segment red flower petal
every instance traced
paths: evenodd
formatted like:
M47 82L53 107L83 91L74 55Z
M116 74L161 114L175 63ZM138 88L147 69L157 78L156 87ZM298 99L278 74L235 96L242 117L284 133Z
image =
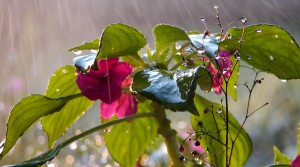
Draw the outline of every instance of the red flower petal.
M300 167L300 155L298 155L291 163L292 166L295 167Z

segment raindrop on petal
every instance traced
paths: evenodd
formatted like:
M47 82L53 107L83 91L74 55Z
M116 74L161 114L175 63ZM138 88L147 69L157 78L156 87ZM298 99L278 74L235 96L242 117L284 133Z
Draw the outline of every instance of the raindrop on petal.
M73 50L72 52L76 55L79 55L83 52L80 50Z

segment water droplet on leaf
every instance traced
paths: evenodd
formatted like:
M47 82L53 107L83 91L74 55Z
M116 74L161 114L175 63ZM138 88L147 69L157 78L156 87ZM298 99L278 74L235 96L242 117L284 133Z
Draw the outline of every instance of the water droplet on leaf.
M184 147L181 145L179 149L180 152L184 152Z
M72 52L76 55L79 55L83 52L80 50L73 50Z
M250 60L253 58L251 56L247 56L247 59Z
M281 80L281 82L285 82L283 83L287 82L287 80L283 80L285 79Z
M182 155L179 155L179 160L181 161L185 161L185 159L184 155L180 154Z
M67 73L67 70L63 69L62 72L62 73L66 74L64 73Z
M232 39L232 35L230 34L228 34L227 37L228 39Z
M234 86L235 90L237 87L237 85L235 83Z
M222 113L222 109L220 107L218 110L217 108L217 113L220 114Z
M56 89L56 92L59 92L60 90L61 89Z
M274 59L272 55L269 57L272 62Z
M278 35L276 33L275 38L278 38Z
M197 146L200 146L200 142L198 140L194 142L196 143L193 145Z
M98 53L98 50L92 49L89 51L92 53Z
M257 29L256 32L259 33L263 31L261 29Z

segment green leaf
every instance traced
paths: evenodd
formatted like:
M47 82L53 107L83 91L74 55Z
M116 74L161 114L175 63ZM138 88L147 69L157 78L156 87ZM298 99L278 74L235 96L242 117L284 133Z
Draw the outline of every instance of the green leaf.
M207 36L203 37L203 34L198 34L196 35L189 35L189 38L193 46L198 50L204 50L210 58L214 58L216 53L218 50L219 46L217 42L217 40L214 35Z
M15 105L10 114L7 126L6 138L4 146L0 149L1 153L0 155L0 159L14 146L17 141L29 127L39 119L44 116L60 111L68 101L78 97L81 95L72 95L55 99L51 98L41 95L32 95L22 99L20 102Z
M140 32L136 29L130 26L123 24L118 23L116 24L112 24L106 27L104 30L102 34L99 51L96 59L98 60L101 58L110 58L129 55L136 56L138 56L137 52L146 44L146 40L142 33Z
M59 112L43 117L41 121L43 129L46 133L48 137L48 147L51 148L57 139L81 116L82 116L85 111L90 107L93 102L86 98L87 97L82 96L82 97L68 101L66 105L60 108ZM76 83L77 75L74 66L64 66L55 71L51 78L47 89L45 95L54 98L68 95L81 93Z
M298 147L297 156L300 155L300 123L298 126Z
M274 163L277 164L290 164L291 160L285 155L280 152L276 146L273 147L274 151Z
M97 50L99 49L99 45L100 41L97 37L97 39L95 39L89 42L86 42L82 45L77 46L70 49L67 51L75 51L90 50Z
M198 77L201 80L203 76L205 80L209 74L208 72L205 76L203 71L206 68L200 67L195 68L186 70L168 71L160 69L156 69L150 68L146 69L135 74L133 80L132 89L142 96L149 99L154 101L168 109L175 111L188 111L194 114L199 115L194 104L195 89L196 89ZM200 85L204 85L200 81ZM203 86L202 87L203 89L207 89Z
M195 103L200 116L197 117L193 115L191 118L192 125L194 129L198 134L198 136L201 135L200 142L203 148L209 148L209 155L212 162L215 166L226 166L225 147L226 139L226 135L225 122L223 118L225 114L225 110L221 110L222 114L217 113L217 110L222 109L222 106L219 104L211 102L200 96L196 94L195 99ZM252 144L251 140L249 136L243 128L242 130L240 125L229 111L229 128L230 132L229 139L229 148L233 147L232 146L232 142L236 137L239 132L239 135L236 140L234 146L230 166L243 166L248 159L251 154L252 150ZM201 130L207 132L210 136L204 134L200 134ZM202 121L203 127L198 126L198 121ZM230 153L230 150L227 151Z
M73 59L74 64L77 69L78 70L82 72L87 72L87 71L89 68L90 67L94 64L96 56L96 54L90 54L88 55L78 56Z
M241 59L251 65L257 69L276 75L279 79L296 79L300 78L299 68L300 62L300 50L298 45L292 36L286 31L278 26L274 25L258 24L260 25L254 25L243 28L230 28L226 35L231 34L232 38L224 40L220 45L221 49L227 50L233 53L237 50L239 50ZM239 41L242 36L244 33L244 39L242 40L241 49ZM261 32L257 32L257 30L261 30Z
M153 30L153 32L155 39L156 52L156 56L155 60L159 62L163 62L165 58L165 55L161 53L173 44L179 41L188 41L189 39L189 38L185 31L178 27L173 26L164 24L160 24L156 26L155 26Z
M113 126L109 133L105 133L105 138L106 146L114 159L116 161L122 166L127 167L131 167L135 165L139 157L143 154L146 149L157 136L158 122L153 118L143 118L137 119L132 121L119 124ZM152 102L148 101L144 103L139 103L138 108L138 114L146 111L152 111L151 103Z

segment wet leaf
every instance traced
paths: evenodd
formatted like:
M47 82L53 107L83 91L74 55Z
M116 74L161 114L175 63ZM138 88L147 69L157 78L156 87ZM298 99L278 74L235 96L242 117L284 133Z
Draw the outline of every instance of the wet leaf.
M77 119L90 107L93 102L89 100L86 97L82 96L81 97L69 101L59 110L60 111L42 118L41 122L43 129L46 133L48 137L48 147L51 148L55 142L70 126L74 124ZM76 74L74 66L64 66L55 71L50 80L45 95L54 98L75 94L81 93L76 83L77 74Z
M114 159L116 161L122 166L135 166L138 159L146 150L146 149L157 136L158 122L153 118L143 118L137 119L132 121L119 124L113 126L109 133L104 134L105 138L106 146ZM153 111L150 100L144 103L139 103L138 108L138 113L147 112Z
M140 32L136 29L130 26L124 24L118 23L116 24L112 24L106 27L103 32L102 35L98 54L96 59L98 60L101 58L110 58L129 55L136 56L138 56L137 52L146 44L146 40L142 33Z
M203 70L206 70L202 67L195 67L197 68L187 70L167 71L166 70L149 68L145 70L138 72L134 77L133 82L132 89L142 96L149 99L154 101L168 109L175 111L188 111L194 114L198 114L194 104L195 91L198 80L205 79L205 82L199 82L203 89L210 86L203 86L206 84L209 74L204 75Z
M216 53L217 52L219 47L217 41L217 40L214 35L206 36L203 39L203 34L199 34L195 35L189 35L189 38L193 46L198 50L203 50L203 48L205 52L203 53L207 53L207 54L210 58L214 58Z
M63 108L68 101L75 99L82 95L73 95L57 98L51 98L41 95L32 95L22 99L20 102L15 105L10 114L7 126L6 138L4 146L2 151L0 155L0 159L14 146L17 141L29 127L42 117L59 111Z
M94 64L96 56L96 54L90 54L88 55L78 56L73 59L74 64L76 68L80 71L87 72L88 68L92 66Z
M273 147L274 151L274 163L277 164L290 164L291 160L285 155L280 152L276 146Z
M223 110L221 105L219 104L211 102L201 96L196 94L195 99L195 103L200 116L196 116L192 115L191 120L193 128L199 135L201 129L206 131L211 136L206 136L202 134L202 138L199 139L201 144L202 148L209 148L209 155L212 162L215 166L226 166L225 146L224 145L226 142L226 134L225 123L223 118L225 114L224 108ZM243 166L248 159L251 154L252 150L252 144L251 140L249 136L243 128L241 130L237 139L234 146L233 153L230 166ZM237 135L241 127L240 125L229 111L229 127L230 131L229 144L229 148L233 147L232 146L232 142ZM208 112L207 114L204 114L209 106L213 107L211 108L212 112ZM202 125L204 128L200 127L198 124L199 121L202 121ZM223 112L218 113L218 110ZM220 142L216 141L217 138ZM230 153L230 150L227 151Z
M254 25L243 28L232 28L227 31L227 37L229 33L232 37L231 39L226 38L220 45L221 49L227 50L233 53L237 50L239 50L242 60L248 63L257 69L276 75L279 79L296 79L300 78L299 68L300 62L300 50L298 45L292 36L285 30L275 25L260 24L258 25ZM244 33L244 38L242 41L241 49L239 40L242 36Z
M95 39L89 42L85 42L84 44L74 47L68 50L71 51L75 51L90 50L98 50L99 48L100 41L97 37L97 39Z
M153 30L153 32L155 39L156 53L155 57L156 56L155 60L159 62L164 62L165 60L165 55L161 53L173 44L179 41L187 41L189 40L188 36L185 31L178 27L173 26L164 24L160 24L156 26L155 26Z
M300 123L298 126L298 148L297 155L300 155Z

